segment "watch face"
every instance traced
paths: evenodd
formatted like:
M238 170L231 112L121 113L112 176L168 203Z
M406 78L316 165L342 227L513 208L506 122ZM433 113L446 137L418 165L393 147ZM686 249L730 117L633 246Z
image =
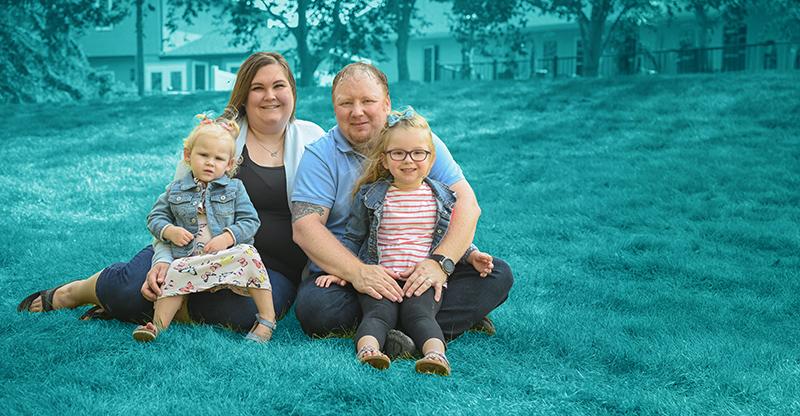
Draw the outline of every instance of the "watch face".
M449 258L445 258L441 263L443 270L449 275L453 273L455 266L454 262L450 259Z

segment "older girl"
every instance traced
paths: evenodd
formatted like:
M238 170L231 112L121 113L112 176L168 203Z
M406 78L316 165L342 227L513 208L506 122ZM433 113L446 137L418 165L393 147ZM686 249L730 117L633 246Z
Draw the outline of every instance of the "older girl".
M426 120L410 107L402 112L392 112L377 142L371 151L364 173L354 187L355 196L343 243L366 264L379 264L397 275L402 275L421 261L427 259L446 233L456 196L446 185L427 177L435 159L435 150L430 129ZM357 359L376 368L385 369L390 365L390 358L381 352L388 331L394 328L398 321L425 356L416 362L416 371L424 373L450 375L450 365L445 355L445 342L443 333L435 317L441 305L440 287L434 288L429 281L412 288L414 295L398 303L385 299L378 300L366 294L358 295L363 314L356 336ZM482 274L490 273L492 257L471 246L461 261L470 263ZM319 287L346 283L337 276L324 275L315 279Z

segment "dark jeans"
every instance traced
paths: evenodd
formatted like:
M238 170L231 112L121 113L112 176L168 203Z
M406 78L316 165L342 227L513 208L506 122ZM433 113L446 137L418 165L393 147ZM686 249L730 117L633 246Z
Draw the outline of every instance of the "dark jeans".
M460 335L505 301L513 283L513 276L510 268L506 262L498 258L494 258L494 270L488 277L481 278L471 265L458 263L454 272L448 279L448 287L444 289L440 310L435 317L447 341L453 339ZM345 286L333 285L327 288L317 287L312 278L302 282L298 290L295 308L295 313L304 331L310 336L325 336L329 334L354 329L358 324L362 315L357 293L350 284Z
M434 338L444 341L444 337L441 329L435 319L442 303L434 301L434 290L430 289L421 295L403 299L402 303L393 302L386 299L377 300L368 295L359 293L358 298L363 315L361 322L358 327L355 338L356 342L364 336L369 335L376 338L382 350L388 331L396 327L399 320L406 333L420 349L427 340Z
M138 252L128 263L115 263L102 270L97 280L96 293L102 307L115 319L142 324L152 320L153 312L153 303L144 298L140 291L151 265L153 248L149 246ZM241 332L247 331L254 325L257 308L252 298L238 295L229 290L222 290L213 293L203 292L188 295L187 306L191 320L195 322L226 326ZM286 314L293 302L296 295L296 287L287 277L276 271L268 269L275 312L278 319Z

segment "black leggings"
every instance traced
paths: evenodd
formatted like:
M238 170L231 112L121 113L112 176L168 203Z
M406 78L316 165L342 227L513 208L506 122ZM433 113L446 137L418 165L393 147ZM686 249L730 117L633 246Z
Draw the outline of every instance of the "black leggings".
M369 335L376 338L382 350L388 331L396 327L398 322L398 314L400 323L406 334L411 337L418 349L422 349L423 344L428 340L433 338L440 339L444 344L444 336L440 327L435 318L442 303L434 301L434 291L432 287L421 295L403 299L401 303L393 302L386 299L377 300L366 294L358 294L363 316L355 337L356 342L364 336Z
M456 338L506 300L513 283L513 275L507 263L495 256L493 273L486 277L480 277L478 272L470 265L458 263L455 271L448 280L448 287L443 290L440 310L436 317L437 321L447 340ZM330 334L342 334L357 327L362 315L362 310L358 298L358 293L351 284L345 286L331 285L326 288L316 286L313 276L300 284L295 305L295 314L303 330L310 336L326 336Z

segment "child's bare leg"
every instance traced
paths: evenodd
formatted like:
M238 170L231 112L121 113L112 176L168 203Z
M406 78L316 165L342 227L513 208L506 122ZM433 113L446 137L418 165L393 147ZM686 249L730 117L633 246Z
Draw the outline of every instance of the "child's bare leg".
M274 323L276 320L271 290L265 289L248 288L248 291L255 303L259 314L262 318ZM269 328L256 322L256 323L252 332L257 336L261 338L266 338L271 336L272 329Z
M53 299L53 309L71 308L90 304L99 305L100 303L96 295L95 289L97 280L101 272L98 272L85 279L72 281L57 289L54 294ZM42 312L42 300L39 296L31 304L29 308L31 312Z
M445 354L445 345L440 339L434 338L426 340L421 349L424 356L430 352L436 352L441 354Z
M445 345L442 340L435 338L430 338L424 342L421 349L424 356L416 362L415 367L416 371L420 373L431 373L444 376L450 375L450 365L444 353L445 351Z
M361 351L366 346L372 347L373 352L367 352L363 355L368 356L379 354L380 350L380 346L378 340L373 336L369 335L365 335L357 340L356 347L356 352Z
M158 328L162 330L168 328L178 311L182 306L186 298L184 294L157 299L154 306L154 317L153 322L156 326Z
M365 335L357 340L356 345L357 350L356 357L360 362L381 370L387 369L390 365L390 358L380 351L380 345L376 337L369 335Z

